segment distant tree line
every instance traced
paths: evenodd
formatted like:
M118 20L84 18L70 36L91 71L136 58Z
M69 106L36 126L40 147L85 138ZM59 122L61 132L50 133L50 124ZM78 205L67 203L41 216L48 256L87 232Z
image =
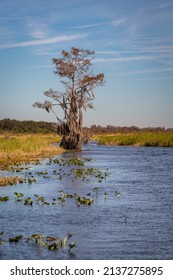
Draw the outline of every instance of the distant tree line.
M124 133L133 132L146 131L150 132L151 131L156 132L169 131L173 131L173 128L164 129L166 128L164 127L151 127L141 128L134 126L126 127L128 126L122 126L124 127L118 126L108 125L105 127L98 125L91 125L91 127L90 128L84 127L83 130L84 130L86 134L87 132L91 134L108 133Z
M4 132L23 133L49 133L53 132L56 133L58 128L56 123L51 122L37 121L31 121L33 120L25 121L18 121L20 120L5 118L7 119L4 119L0 120L0 132ZM160 132L169 131L173 131L173 128L170 128L166 129L163 127L153 127L141 128L134 126L126 127L128 126L122 126L124 127L119 126L107 125L106 127L98 125L92 125L89 127L83 127L83 132L84 136L95 134L108 133L126 133L130 132L149 131Z
M45 133L56 132L57 130L57 126L53 123L41 121L35 122L37 121L28 120L30 121L18 121L20 120L5 118L7 119L4 119L0 120L0 131L3 132L23 133Z

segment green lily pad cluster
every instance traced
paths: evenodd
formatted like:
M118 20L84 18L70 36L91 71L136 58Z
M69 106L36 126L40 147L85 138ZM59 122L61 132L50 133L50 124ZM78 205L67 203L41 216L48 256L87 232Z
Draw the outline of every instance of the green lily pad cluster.
M48 173L46 170L44 171L39 171L38 170L37 175L47 175Z
M48 171L46 170L44 171L39 171L35 174L39 175L43 175L43 179L44 178L50 177L48 175Z
M74 195L67 193L69 192L65 192L62 190L58 191L61 193L61 196L57 198L62 202L60 203L65 203L67 197L68 198L73 198L75 201L78 207L79 206L82 204L86 205L90 205L93 204L94 200L93 198L88 198L83 196L83 197L80 196L76 193L74 193Z
M103 179L104 181L109 174L108 170L107 168L106 172L102 172L101 170L95 168L74 168L72 169L68 172L64 172L63 168L60 168L58 171L56 170L53 171L53 175L58 174L59 176L59 180L62 180L64 175L68 176L72 176L72 181L79 179L79 178L83 180L84 181L88 182L90 177L93 176L98 179L98 182L101 183ZM49 159L49 163L48 164L52 163L52 162L57 164L62 167L63 166L70 166L74 165L77 166L81 166L83 167L85 164L85 162L88 162L92 160L88 158L84 158L83 160L79 159Z
M95 178L97 178L99 183L101 183L103 179L106 180L106 179L109 174L108 169L106 172L102 172L101 170L94 168L81 168L79 169L73 169L71 170L75 180L79 178L83 180L84 181L88 182L91 175L95 176Z
M50 236L44 237L43 233L42 235L38 234L34 234L31 236L27 238L27 242L34 240L36 244L39 244L45 247L49 247L47 248L52 251L54 250L58 250L60 248L66 249L67 240L69 240L72 236L72 234L70 233L68 233L67 237L65 237L63 238ZM68 244L69 249L68 250L69 253L72 248L76 247L75 242L72 242ZM54 243L49 243L49 242L53 242Z
M3 196L5 197L0 197L0 202L5 202L9 200L9 196Z
M24 206L25 205L32 206L33 204L33 202L30 197L29 197L25 198Z
M93 204L94 200L95 199L83 197L77 196L76 198L76 202L79 207L81 204L89 205Z
M65 203L67 199L72 199L76 202L77 206L84 205L91 205L94 203L94 199L90 196L95 193L97 194L100 192L100 188L98 187L94 187L91 192L87 193L86 196L82 196L76 193L72 194L63 190L59 190L59 191L61 194L61 196L55 197L54 196L50 202L46 201L44 197L37 194L34 195L35 199L37 199L34 201L34 199L34 198L28 197L24 198L24 194L22 193L14 192L14 194L16 202L20 202L24 200L24 205L30 206L34 206L33 205L34 202L37 204L42 206L45 205L51 205L55 206L57 203L57 201L61 202L63 204ZM8 196L3 196L5 197L0 197L0 202L4 202L9 200L11 198ZM121 197L121 193L118 191L114 191L114 194L116 198L120 198ZM109 194L106 190L104 193L104 196L108 196Z
M40 196L36 194L34 195L36 198L36 203L40 205L48 205L53 204L51 205L56 205L56 198L53 198L51 203L44 200L46 199L42 196Z
M90 159L86 159L82 160L77 158L75 159L66 159L62 158L60 159L56 158L58 159L51 159L53 158L49 159L48 165L52 163L58 164L60 166L70 166L74 165L79 166L84 166L85 162L86 161L90 161Z
M14 192L15 197L16 201L21 201L21 199L24 195L25 194L21 193Z
M9 243L17 243L20 241L25 240L25 242L29 242L33 241L36 243L34 244L40 245L44 247L46 247L51 251L61 249L59 248L66 250L67 247L66 247L68 244L68 251L70 254L71 249L75 247L76 247L76 245L74 241L71 242L67 244L67 241L72 237L72 233L68 233L64 238L50 236L46 236L45 238L44 234L34 234L28 237L23 237L25 236L21 235L14 237L10 237L8 240ZM3 239L2 241L3 232L0 232L0 245L3 245L4 243Z
M17 202L23 201L22 200L22 199L24 195L25 194L21 193L14 192L14 195ZM26 199L25 197L24 205L27 205L32 206L33 204L33 200L32 202L31 197L27 197Z
M21 235L17 236L13 238L9 238L9 242L13 242L16 243L20 241L23 237L24 236Z
M22 162L22 165L28 165L26 166L21 167L21 162L20 161L16 161L16 163L14 160L13 165L14 166L12 170L12 171L16 171L16 168L14 168L15 166L19 167L17 169L23 170L24 169L28 169L29 167L28 166L29 164L36 165L40 165L41 163L39 159L35 160Z
M35 203L36 201L36 204L43 205L48 205L53 204L51 205L56 205L56 198L53 198L51 203L46 201L44 197L42 196L40 196L36 194L34 195L36 199ZM17 202L21 202L23 199L24 195L25 194L21 193L14 192L15 199ZM24 205L33 206L34 201L30 198L32 197L27 197L25 198L24 199Z
M28 184L32 184L32 183L36 182L36 178L34 176L30 176L32 177L27 179Z
M52 164L56 164L60 167L58 168L53 170L51 175L49 174L47 170L44 170L38 171L34 174L30 171L25 174L25 178L21 177L12 177L16 179L14 179L9 181L9 184L13 185L14 184L21 183L19 184L26 183L31 184L37 182L35 175L36 176L41 176L44 178L52 178L60 180L63 180L63 178L68 176L71 181L73 182L78 179L80 179L84 181L85 182L89 182L89 181L91 177L95 177L99 183L106 179L109 174L108 169L106 171L102 171L93 167L89 168L84 167L86 162L90 162L92 160L89 158L80 159L76 158L75 159L55 158L49 158L48 165ZM29 169L29 167L18 167L16 170L14 169L15 172L20 172L24 170L22 169ZM67 168L63 168L65 167L69 167L71 166L75 166L76 167L71 169ZM36 163L40 165L40 162Z

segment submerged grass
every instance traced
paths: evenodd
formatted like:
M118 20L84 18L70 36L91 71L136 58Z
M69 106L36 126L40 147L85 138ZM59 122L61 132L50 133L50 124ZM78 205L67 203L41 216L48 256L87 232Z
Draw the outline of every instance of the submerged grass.
M134 132L125 134L123 133L119 133L112 135L103 135L97 136L97 138L98 144L103 145L125 146L130 146L128 145L135 146L139 146L158 147L173 147L173 132L167 132Z
M60 141L60 137L56 135L52 134L12 134L6 133L8 134L0 134L0 169L9 169L10 166L23 162L28 162L39 159L49 156L55 155L62 152L64 150L59 147L52 144Z

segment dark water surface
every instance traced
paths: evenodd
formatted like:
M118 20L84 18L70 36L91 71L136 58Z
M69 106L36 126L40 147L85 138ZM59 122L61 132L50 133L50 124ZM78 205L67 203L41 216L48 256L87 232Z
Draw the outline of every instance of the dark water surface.
M173 259L173 148L125 147L118 147L98 146L93 142L80 153L66 153L60 156L67 159L72 158L89 158L93 160L85 163L87 168L98 168L103 171L109 168L110 175L100 183L93 176L88 183L79 179L73 182L65 175L61 181L53 172L61 167L56 164L47 165L47 160L41 162L41 165L36 165L15 175L26 176L31 171L38 181L30 185L26 183L13 186L0 188L0 196L11 196L9 201L0 203L0 232L4 232L4 244L0 246L0 259L121 259ZM49 251L47 247L43 247L34 243L22 240L17 243L9 243L7 239L21 234L26 237L38 233L43 233L48 236L66 237L69 231L74 235L67 243L75 240L76 246L69 255L67 249L60 249L56 251ZM35 203L31 206L25 206L23 202L16 202L14 198L14 192L23 192L25 197L29 196L34 199L34 193L44 197L51 202L53 197L59 197L61 189L72 194L77 193L82 197L91 192L94 202L91 206L85 205L77 206L74 199L68 199L63 204L57 201L57 205L39 205ZM37 171L48 171L48 178L38 175ZM99 192L93 192L94 187L99 187ZM119 197L115 196L115 191L122 193ZM64 170L73 168L64 166Z

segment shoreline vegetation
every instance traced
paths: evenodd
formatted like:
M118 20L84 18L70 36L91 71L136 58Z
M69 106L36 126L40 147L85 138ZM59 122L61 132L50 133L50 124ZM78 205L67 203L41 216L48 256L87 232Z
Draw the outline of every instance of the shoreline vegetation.
M28 163L36 164L40 160L46 158L65 152L63 149L55 145L55 143L59 143L61 139L56 133L21 133L0 132L0 170L4 170L11 171L19 165L22 164L30 164ZM139 132L121 133L116 133L110 134L106 133L98 134L94 134L90 136L90 140L98 141L96 142L100 145L121 146L134 146L157 147L173 147L173 131L151 132L143 132ZM20 182L20 177L16 176L0 176L0 186L12 185Z
M0 133L0 170L9 170L11 166L16 165L19 163L35 161L64 152L65 150L53 144L61 142L61 137L54 133L38 133L34 134L30 133L29 134L11 133L7 132L5 133ZM90 135L90 140L94 140L100 145L125 146L134 146L157 147L173 147L173 131L164 131L162 132L130 132L130 133L96 134Z
M60 137L56 134L51 133L45 134L16 134L6 132L8 133L0 133L0 170L9 170L13 165L17 165L20 163L27 163L32 162L51 156L56 155L63 152L64 150L58 146L54 145L54 143L60 143Z
M137 132L123 133L119 133L111 135L97 135L95 138L99 145L121 146L134 146L155 147L173 147L173 132L171 131L166 131L162 132Z

